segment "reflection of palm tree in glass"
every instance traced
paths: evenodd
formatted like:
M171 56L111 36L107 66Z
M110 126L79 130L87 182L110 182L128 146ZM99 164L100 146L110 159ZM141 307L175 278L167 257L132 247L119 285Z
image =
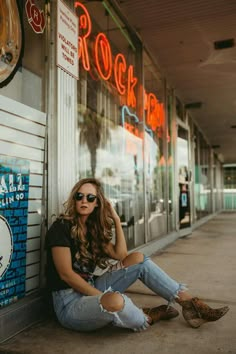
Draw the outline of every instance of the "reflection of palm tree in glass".
M97 149L100 147L104 147L110 138L110 133L109 129L108 120L104 116L104 112L103 109L100 115L96 112L87 109L83 115L83 122L79 123L80 131L80 144L86 144L90 153L91 173L94 178L96 172L97 158Z

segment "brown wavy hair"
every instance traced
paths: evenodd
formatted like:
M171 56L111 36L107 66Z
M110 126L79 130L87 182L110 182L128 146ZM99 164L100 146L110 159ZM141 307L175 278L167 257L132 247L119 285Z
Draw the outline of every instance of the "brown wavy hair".
M108 202L105 198L101 183L97 178L84 178L77 182L72 189L67 201L64 203L65 213L60 216L60 218L70 220L72 224L71 233L71 237L75 240L78 251L76 257L81 263L87 265L92 263L97 265L101 268L106 268L109 263L108 257L105 251L105 247L112 240L112 228L113 222L110 216L109 211ZM86 222L87 230L87 234L84 233L76 207L75 195L81 187L83 185L88 183L92 184L96 188L97 200L98 206L94 208L94 210L89 216ZM88 241L88 234L90 239Z

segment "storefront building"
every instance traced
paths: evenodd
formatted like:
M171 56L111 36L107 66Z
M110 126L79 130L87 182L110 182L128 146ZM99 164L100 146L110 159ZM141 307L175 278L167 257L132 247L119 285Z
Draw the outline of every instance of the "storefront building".
M0 249L0 315L1 341L39 318L42 304L40 292L44 285L44 267L45 263L44 238L46 229L60 212L71 188L78 179L93 176L101 179L106 196L114 205L121 219L129 250L152 245L152 251L156 250L158 241L170 242L181 236L190 233L193 227L222 208L222 167L218 157L214 155L206 139L172 89L139 37L124 19L113 1L92 2L76 1L51 1L45 5L43 0L11 1L3 1L0 10L6 19L5 30L1 36L0 90L0 154L1 164L0 219L4 247ZM13 317L17 314L22 320L14 324ZM17 27L10 33L10 20Z

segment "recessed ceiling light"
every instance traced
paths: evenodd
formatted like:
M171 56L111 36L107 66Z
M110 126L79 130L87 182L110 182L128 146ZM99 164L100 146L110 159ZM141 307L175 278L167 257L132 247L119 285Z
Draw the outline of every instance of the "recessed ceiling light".
M215 50L220 50L229 48L234 47L235 43L234 42L234 38L230 38L230 39L221 40L217 41L214 42L214 46Z

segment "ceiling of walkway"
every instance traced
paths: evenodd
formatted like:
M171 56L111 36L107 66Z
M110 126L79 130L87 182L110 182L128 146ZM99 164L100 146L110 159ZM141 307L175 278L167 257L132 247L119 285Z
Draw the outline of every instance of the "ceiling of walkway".
M227 163L236 163L236 0L231 0L116 0L119 6L131 25L136 29L148 50L159 65L171 86L176 89L176 94L185 105L201 101L201 108L189 108L190 115L194 118L215 151ZM216 50L214 42L230 39L229 44L234 42L235 46Z

